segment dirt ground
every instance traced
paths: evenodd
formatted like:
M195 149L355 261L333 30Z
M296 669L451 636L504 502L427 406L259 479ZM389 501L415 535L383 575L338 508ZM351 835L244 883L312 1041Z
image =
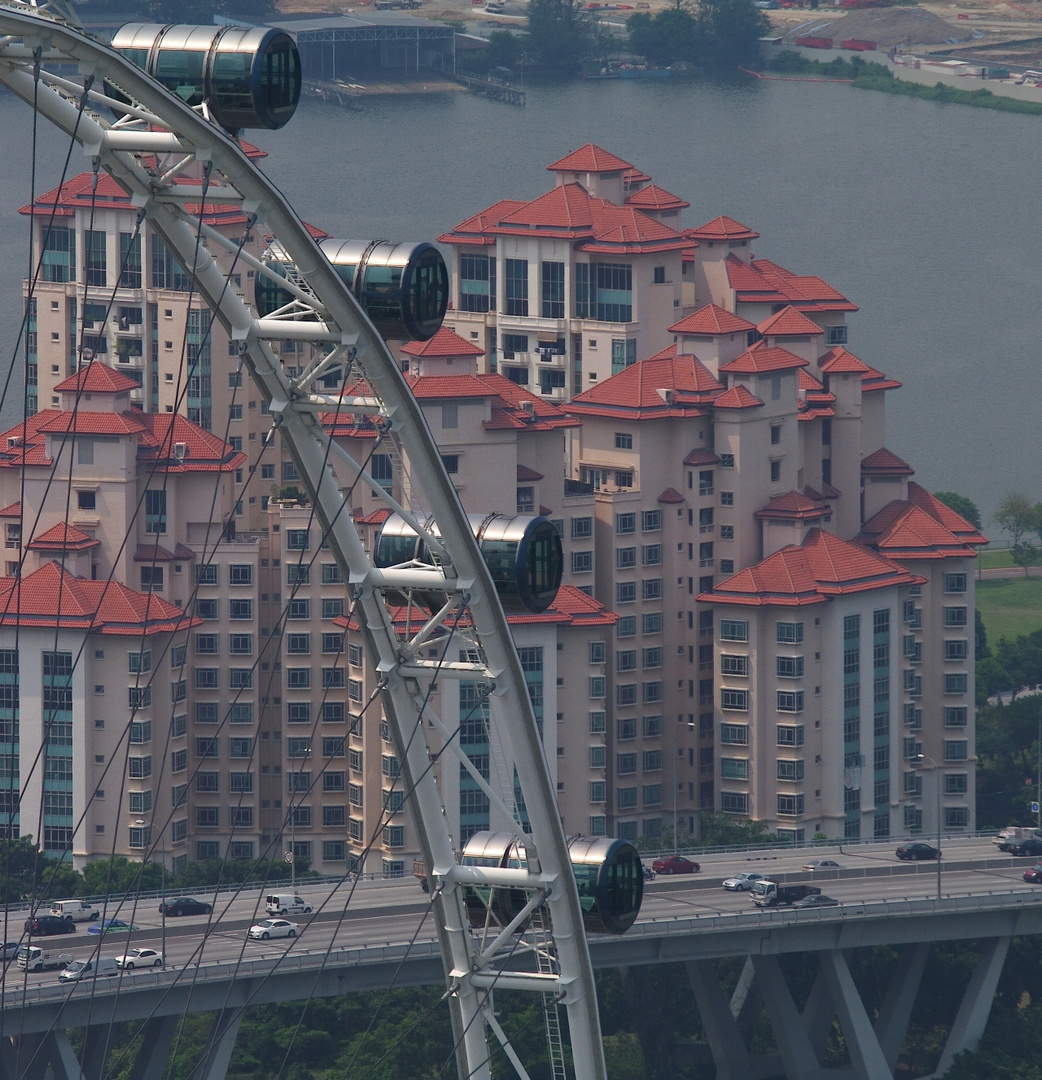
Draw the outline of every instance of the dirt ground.
M821 3L817 11L809 8L780 9L767 13L776 32L789 40L807 32L840 40L850 38L876 40L881 50L895 49L920 54L943 52L998 63L1018 63L1033 67L1042 66L1042 0L931 0L916 7L873 8L845 12L833 4ZM471 33L486 34L492 29L523 29L526 0L506 0L503 15L488 15L482 5L463 4L460 0L423 0L421 8L409 14L444 21L463 23ZM278 9L286 14L319 13L366 14L373 0L279 0ZM598 12L601 18L621 25L638 6L635 0L614 10ZM653 12L673 6L675 0L645 0L638 8Z

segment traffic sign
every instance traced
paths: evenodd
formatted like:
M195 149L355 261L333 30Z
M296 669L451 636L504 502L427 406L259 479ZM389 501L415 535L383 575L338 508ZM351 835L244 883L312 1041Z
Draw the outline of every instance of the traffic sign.
M284 852L284 861L290 864L292 864L294 860L294 855L291 849Z
M1038 802L1032 802L1030 808L1031 813L1038 814L1040 807Z

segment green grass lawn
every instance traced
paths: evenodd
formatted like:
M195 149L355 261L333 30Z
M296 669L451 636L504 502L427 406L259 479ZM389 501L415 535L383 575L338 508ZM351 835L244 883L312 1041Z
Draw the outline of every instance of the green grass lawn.
M984 569L1003 568L1014 566L1010 549L999 549L986 549L981 552L982 565ZM1031 565L1038 565L1040 560L1036 559Z
M989 644L994 646L1001 637L1013 638L1042 628L1042 579L1013 578L996 581L978 581L976 585L976 604L986 627Z

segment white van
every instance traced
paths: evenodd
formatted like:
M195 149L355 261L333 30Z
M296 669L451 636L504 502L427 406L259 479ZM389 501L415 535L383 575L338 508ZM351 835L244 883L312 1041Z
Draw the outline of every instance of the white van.
M293 893L270 894L266 897L265 910L268 915L307 914L311 913L313 909L303 898Z
M74 922L87 921L97 921L100 916L100 911L97 905L91 904L81 900L66 899L64 900L56 900L52 902L50 911L52 915Z
M59 975L59 980L69 982L105 976L116 976L120 973L115 959L110 957L102 957L88 960L76 960L69 964Z

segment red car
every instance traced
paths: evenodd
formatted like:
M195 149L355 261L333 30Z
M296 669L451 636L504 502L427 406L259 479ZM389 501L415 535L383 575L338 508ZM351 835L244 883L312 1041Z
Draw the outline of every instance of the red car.
M1023 872L1023 879L1027 882L1031 883L1042 884L1042 864L1039 864Z
M668 874L697 873L700 869L699 864L679 855L674 855L654 860L652 864L653 871L657 874Z

